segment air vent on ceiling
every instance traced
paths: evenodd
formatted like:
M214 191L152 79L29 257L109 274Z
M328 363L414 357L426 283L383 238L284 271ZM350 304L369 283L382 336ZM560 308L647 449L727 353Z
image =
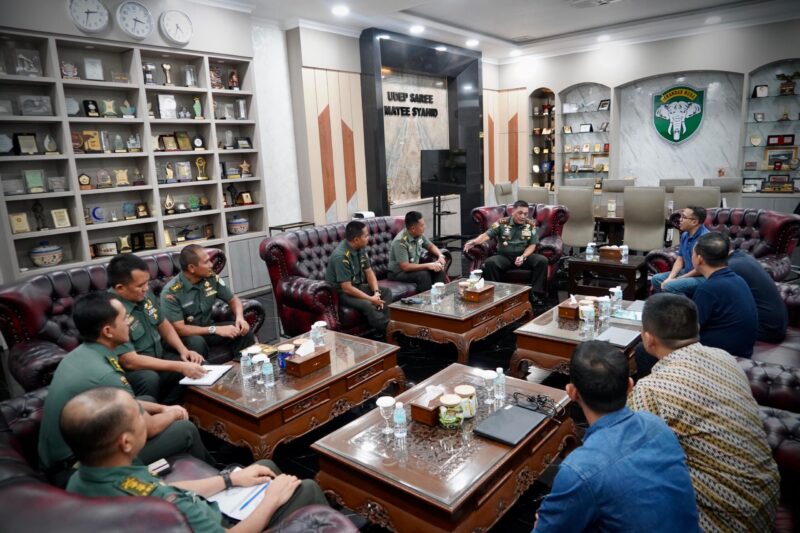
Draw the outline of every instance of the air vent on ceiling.
M620 0L566 0L572 7L581 8L598 7L619 2Z

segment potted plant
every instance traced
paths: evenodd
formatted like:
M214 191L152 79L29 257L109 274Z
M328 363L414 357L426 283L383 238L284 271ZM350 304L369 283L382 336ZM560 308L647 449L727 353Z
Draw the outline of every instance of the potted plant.
M797 71L792 74L777 74L776 78L782 81L779 88L780 92L780 95L793 95L795 88L796 84L795 79L800 79L800 71Z

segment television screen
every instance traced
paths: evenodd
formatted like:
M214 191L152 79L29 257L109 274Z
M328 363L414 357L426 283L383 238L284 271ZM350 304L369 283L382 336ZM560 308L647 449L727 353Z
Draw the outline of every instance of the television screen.
M458 194L466 191L467 174L466 169L466 154L464 150L422 150L420 172L422 197L430 197L439 195Z

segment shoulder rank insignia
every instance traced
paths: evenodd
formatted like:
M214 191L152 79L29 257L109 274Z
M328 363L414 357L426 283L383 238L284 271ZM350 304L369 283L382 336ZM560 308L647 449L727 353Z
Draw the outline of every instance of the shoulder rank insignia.
M123 385L130 387L130 384L126 377L123 375L124 376L120 376L120 380Z
M499 227L499 222L496 222L494 223L490 226L492 229L498 228L496 227Z
M182 283L178 282L177 282L171 286L170 289L171 292L178 292L181 288L182 290Z
M126 493L136 496L148 496L157 488L157 484L144 481L133 476L129 476L118 484L116 486Z
M113 367L115 371L122 373L124 373L124 371L119 362L116 358L111 356L107 356L106 358L111 366Z
M342 262L345 264L349 265L351 263L346 259L342 259Z
M207 280L205 280L204 285L204 287L208 289L209 287L210 289L210 282Z

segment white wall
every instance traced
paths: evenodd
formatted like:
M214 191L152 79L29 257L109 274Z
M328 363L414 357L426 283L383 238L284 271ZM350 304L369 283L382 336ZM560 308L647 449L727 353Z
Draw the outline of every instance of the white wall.
M360 51L358 38L307 28L298 28L302 58L302 66L304 67L360 73Z

